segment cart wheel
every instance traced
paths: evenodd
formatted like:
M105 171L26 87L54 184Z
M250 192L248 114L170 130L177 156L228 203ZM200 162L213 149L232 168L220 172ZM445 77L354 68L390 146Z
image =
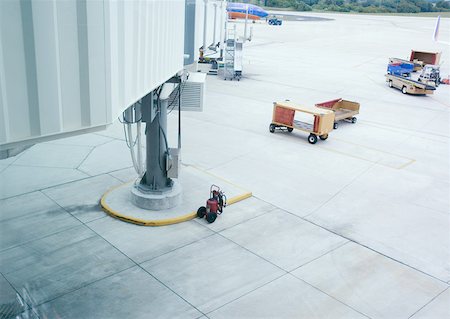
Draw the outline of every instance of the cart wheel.
M321 135L320 138L322 140L326 140L328 138L328 134L323 134L325 135ZM317 141L317 138L316 139Z
M351 120L351 121L353 124L357 122L357 118L356 117L352 117Z
M336 121L333 125L333 128L336 129L338 128L338 124Z
M269 127L269 131L272 133L274 133L275 129L275 125L274 124L270 124Z
M216 219L217 217L217 213L211 212L210 212L206 214L206 219L209 223L213 223Z
M206 214L207 210L206 207L202 206L197 210L197 215L199 218L203 218Z
M290 132L294 131L293 130L293 128L289 127L287 127L287 131Z
M391 89L393 86L392 80L389 80L388 84Z
M407 90L406 86L403 86L402 91L403 94L407 94Z
M313 134L310 134L308 138L308 142L312 144L315 144L317 141L317 136Z

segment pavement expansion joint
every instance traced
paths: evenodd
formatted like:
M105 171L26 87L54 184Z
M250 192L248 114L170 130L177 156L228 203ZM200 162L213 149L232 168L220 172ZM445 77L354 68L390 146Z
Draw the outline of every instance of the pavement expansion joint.
M218 185L224 192L228 199L227 204L228 206L248 198L252 196L252 193L228 181L192 166L183 167L182 173L179 179L183 190L181 204L173 208L156 211L143 209L134 205L131 200L131 190L134 185L134 180L110 189L101 198L100 203L104 211L111 216L120 220L142 226L161 226L179 223L193 219L197 217L197 208L205 205L206 201L209 197L210 186L213 184Z

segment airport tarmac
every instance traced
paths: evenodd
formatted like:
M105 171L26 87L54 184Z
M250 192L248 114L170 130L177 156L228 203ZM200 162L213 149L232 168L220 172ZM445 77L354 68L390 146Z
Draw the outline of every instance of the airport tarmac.
M384 75L389 57L407 58L411 49L442 52L442 75L447 76L450 70L450 47L431 42L434 18L301 13L300 16L321 17L331 20L285 21L281 27L254 23L253 40L244 45L244 72L241 81L225 81L219 76L208 76L204 112L184 113L182 119L182 163L225 179L253 193L253 197L226 208L213 225L197 219L164 227L144 227L123 222L106 215L99 206L100 197L109 189L136 178L120 124L116 122L106 131L38 144L15 157L0 161L0 311L28 318L419 318L450 318L450 86L441 85L431 97L406 95L386 85ZM302 131L269 133L273 102L287 100L309 105L340 97L362 103L357 124L342 122L326 141L311 145ZM169 116L169 144L176 145L176 113ZM450 19L441 19L441 37L449 39ZM24 307L20 304L17 294L28 304ZM205 201L210 186L205 184Z

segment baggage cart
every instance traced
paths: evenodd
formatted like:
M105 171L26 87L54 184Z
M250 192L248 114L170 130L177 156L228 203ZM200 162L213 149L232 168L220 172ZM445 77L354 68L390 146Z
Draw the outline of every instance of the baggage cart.
M433 94L435 87L427 84L399 76L391 75L386 73L386 81L391 88L396 88L401 90L403 94L423 95L428 94Z
M327 140L329 132L333 130L333 126L335 115L333 111L324 109L322 108L306 106L302 106L289 102L274 102L272 120L271 124L269 126L269 132L274 133L276 129L291 132L295 129L310 133L308 137L308 142L312 144L316 144L318 137L322 140ZM312 116L312 124L295 119L296 112L303 113Z
M315 106L320 108L332 110L335 114L335 118L333 126L334 130L338 128L338 121L345 120L349 121L356 124L357 119L355 115L359 114L360 104L357 102L350 101L349 101L341 98L316 104Z

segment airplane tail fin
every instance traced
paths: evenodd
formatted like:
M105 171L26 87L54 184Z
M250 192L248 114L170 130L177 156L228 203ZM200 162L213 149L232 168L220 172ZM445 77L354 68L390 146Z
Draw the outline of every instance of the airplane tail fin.
M439 32L440 22L440 16L438 16L437 19L435 27L433 34L433 41L438 41Z
M435 42L447 45L450 45L450 42L440 41L439 38L440 19L440 16L438 16L436 22L435 28L432 37L433 41L435 41Z

